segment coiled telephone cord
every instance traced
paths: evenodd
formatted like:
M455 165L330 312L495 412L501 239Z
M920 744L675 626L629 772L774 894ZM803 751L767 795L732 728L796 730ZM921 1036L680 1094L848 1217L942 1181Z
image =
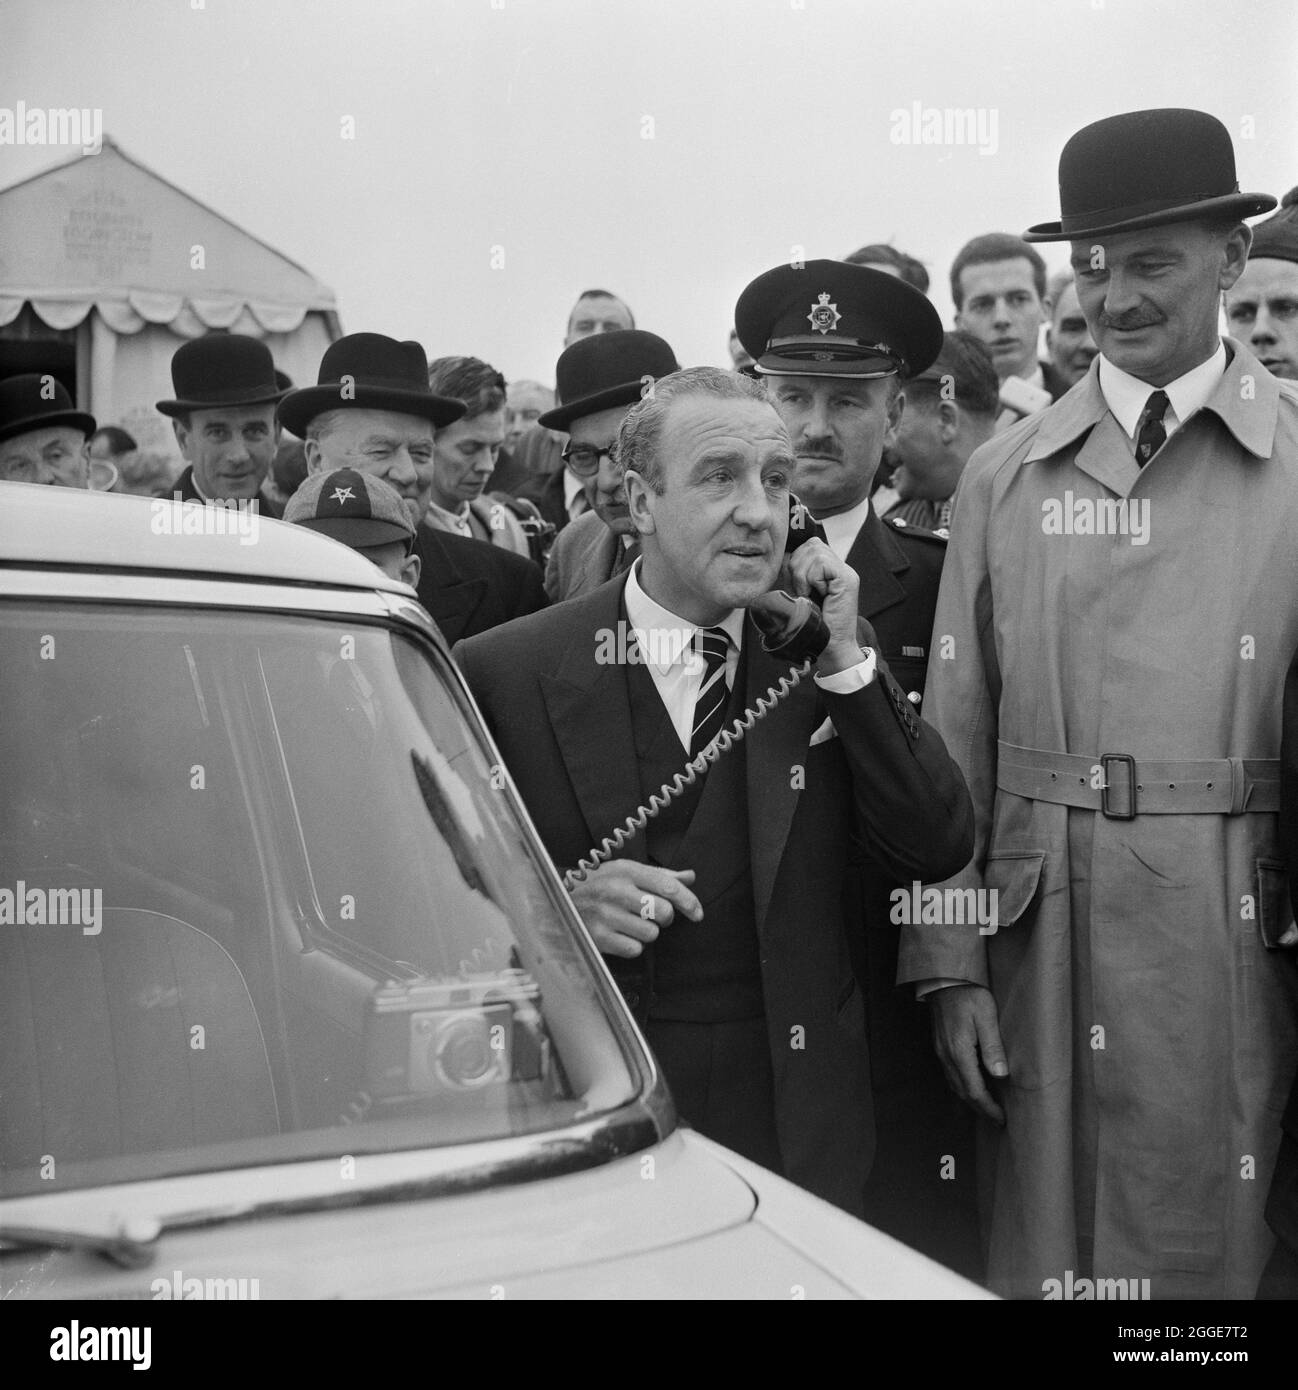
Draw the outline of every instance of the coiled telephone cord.
M651 796L647 805L641 807L574 868L565 873L564 887L569 891L604 861L609 859L641 830L645 828L649 818L658 814L686 789L694 784L707 767L744 738L745 734L795 688L812 668L813 660L807 660L799 667L791 667L789 673L759 697L754 708L749 709L728 728L723 730L705 750L687 764L683 770Z

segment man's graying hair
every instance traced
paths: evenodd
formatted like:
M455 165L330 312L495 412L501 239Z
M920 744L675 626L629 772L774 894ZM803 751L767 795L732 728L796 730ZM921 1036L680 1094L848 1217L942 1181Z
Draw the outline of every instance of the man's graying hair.
M750 400L769 405L763 385L742 374L713 367L697 367L678 371L657 379L642 399L633 406L622 422L614 446L614 460L626 470L634 470L654 492L661 495L665 487L665 478L659 451L664 423L671 403L689 397L700 397L718 400Z

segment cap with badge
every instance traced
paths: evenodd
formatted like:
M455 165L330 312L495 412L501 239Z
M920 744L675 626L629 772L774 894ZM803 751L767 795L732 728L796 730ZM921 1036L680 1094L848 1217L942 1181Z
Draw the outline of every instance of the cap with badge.
M317 531L353 548L376 546L401 541L409 554L414 545L416 534L404 501L398 492L384 480L347 467L329 472L309 475L286 504L283 520Z
M755 278L740 295L735 312L736 332L761 375L831 376L858 379L916 375L932 364L943 344L943 330L939 314L925 295L891 274L848 263L824 259L779 266Z

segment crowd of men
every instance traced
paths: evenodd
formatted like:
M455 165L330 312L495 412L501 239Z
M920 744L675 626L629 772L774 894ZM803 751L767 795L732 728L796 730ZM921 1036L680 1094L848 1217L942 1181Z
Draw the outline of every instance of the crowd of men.
M1298 1297L1298 937L1288 895L1298 875L1298 347L1298 189L1278 200L1240 191L1226 128L1201 112L1157 109L1097 121L1069 139L1059 161L1059 220L971 239L949 269L955 326L944 332L920 261L886 244L756 275L736 302L730 369L680 366L671 345L607 290L586 290L572 308L552 390L465 355L427 361L421 345L360 331L330 345L314 384L293 388L257 339L214 333L176 351L167 414L186 468L174 482L135 458L129 437L77 410L63 386L37 375L0 381L0 480L154 490L199 503L242 501L340 540L413 587L449 642L555 865L567 869L691 761L700 775L638 835L574 883L572 897L661 1063L685 1121L1005 1295L1037 1298L1064 1277L1150 1281L1154 1297ZM821 640L794 653L760 634L747 610L775 588L817 601ZM730 755L701 760L793 663L809 673ZM1036 243L1068 242L1071 268L1049 279ZM600 632L632 633L639 657L608 662Z

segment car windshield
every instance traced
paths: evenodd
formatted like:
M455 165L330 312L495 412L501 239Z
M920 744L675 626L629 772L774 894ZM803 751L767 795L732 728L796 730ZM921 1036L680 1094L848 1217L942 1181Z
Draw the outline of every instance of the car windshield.
M457 1144L546 1131L620 1107L637 1094L630 1057L588 953L564 917L561 898L449 676L447 659L395 628L358 621L158 606L0 604L0 1149L6 1195L285 1160Z

